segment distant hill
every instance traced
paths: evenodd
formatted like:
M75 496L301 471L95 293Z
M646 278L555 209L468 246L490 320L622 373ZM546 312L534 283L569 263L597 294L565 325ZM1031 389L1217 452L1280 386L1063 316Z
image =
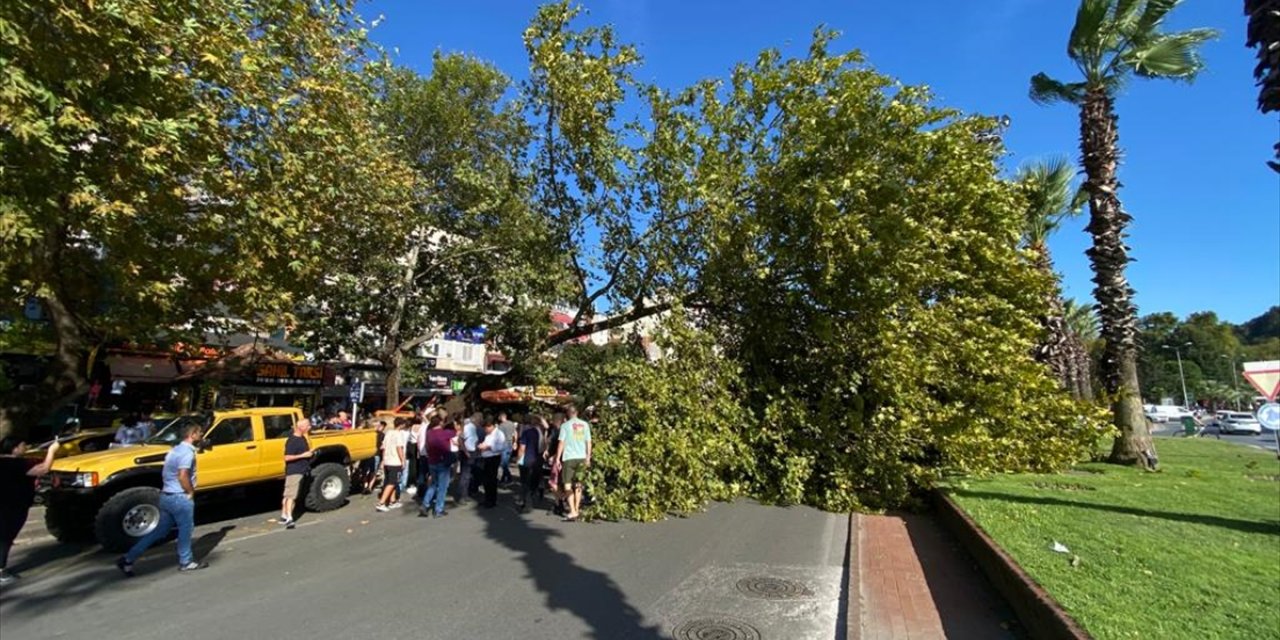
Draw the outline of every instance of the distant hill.
M1280 305L1272 307L1261 315L1248 321L1241 325L1234 325L1234 329L1241 342L1247 345L1261 343L1270 338L1280 338Z

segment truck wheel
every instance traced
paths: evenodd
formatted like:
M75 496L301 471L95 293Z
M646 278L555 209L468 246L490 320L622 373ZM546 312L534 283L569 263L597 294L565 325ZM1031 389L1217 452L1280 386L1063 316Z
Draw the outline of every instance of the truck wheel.
M60 542L67 543L87 542L93 540L92 513L68 504L54 502L46 507L44 519L47 531Z
M97 513L94 524L95 533L98 541L105 550L116 552L126 551L138 540L153 531L160 524L161 514L159 506L160 491L153 487L134 487L120 492L110 498Z
M342 465L335 463L325 463L317 466L312 470L305 497L305 505L310 510L319 512L332 510L342 506L346 500L350 487L350 479L347 469Z

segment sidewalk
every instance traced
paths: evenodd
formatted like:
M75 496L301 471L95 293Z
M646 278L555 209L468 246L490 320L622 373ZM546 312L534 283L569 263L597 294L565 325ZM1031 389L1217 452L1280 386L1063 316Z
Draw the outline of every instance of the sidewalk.
M849 640L1000 639L1018 638L1015 615L977 569L969 558L930 516L913 514L886 516L855 515L851 516L850 585L850 611L857 612L848 629Z

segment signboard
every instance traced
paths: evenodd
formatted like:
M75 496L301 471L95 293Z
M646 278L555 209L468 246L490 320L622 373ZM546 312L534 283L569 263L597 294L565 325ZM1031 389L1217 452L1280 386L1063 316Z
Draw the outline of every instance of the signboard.
M365 389L365 381L354 381L349 388L349 397L350 401L353 405L360 404L363 400Z
M1280 394L1280 359L1271 361L1243 362L1244 371L1243 376L1248 381L1270 402L1275 402L1278 394Z
M486 329L482 327L475 328L455 327L451 327L445 331L444 336L445 340L471 344L484 344L486 336Z
M282 363L261 363L255 366L253 382L260 385L287 386L301 386L318 387L322 385L324 374L324 366L280 362Z
M1274 431L1280 431L1280 404L1272 402L1261 406L1256 413L1256 417L1263 426Z

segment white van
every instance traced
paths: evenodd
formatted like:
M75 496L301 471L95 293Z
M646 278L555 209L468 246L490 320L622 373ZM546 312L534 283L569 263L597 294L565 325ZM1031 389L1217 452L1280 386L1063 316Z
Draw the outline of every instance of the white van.
M1186 417L1190 417L1194 414L1185 408L1174 405L1144 405L1144 412L1147 418L1154 422L1161 422L1176 421Z

